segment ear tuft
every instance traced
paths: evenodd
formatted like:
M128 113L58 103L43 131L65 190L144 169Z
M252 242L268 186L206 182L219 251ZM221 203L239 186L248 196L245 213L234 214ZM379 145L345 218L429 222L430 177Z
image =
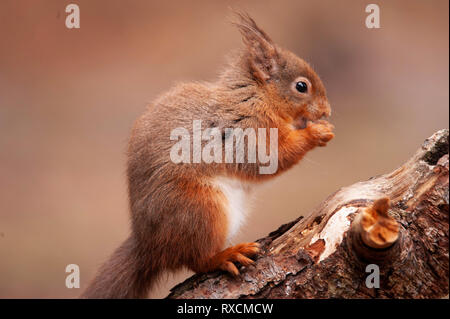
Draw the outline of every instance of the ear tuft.
M271 78L271 77L277 69L278 52L276 46L267 34L262 29L258 27L254 20L250 17L248 13L233 10L239 21L233 23L239 30L241 34L248 53L248 62L251 71L256 80L264 82Z
M260 28L259 28L254 20L248 13L239 11L232 9L233 12L239 20L238 22L232 22L239 30L243 36L245 42L247 40L249 41L256 40L256 38L260 38L273 45L273 43L270 37Z

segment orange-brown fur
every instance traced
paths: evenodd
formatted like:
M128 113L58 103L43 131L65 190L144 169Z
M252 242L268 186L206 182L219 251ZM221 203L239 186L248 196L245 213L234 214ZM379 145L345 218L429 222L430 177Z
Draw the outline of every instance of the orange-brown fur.
M258 254L258 245L254 243L245 243L224 250L227 232L226 197L210 183L215 176L228 176L251 182L257 182L272 178L296 164L307 152L317 146L323 146L333 138L332 125L319 118L330 115L330 109L323 84L308 64L290 52L279 47L262 31L247 14L238 14L240 21L236 24L243 36L245 48L233 57L228 67L215 83L191 83L178 85L155 101L137 121L132 131L129 144L127 169L132 227L131 235L103 266L94 280L82 296L88 298L144 298L161 271L170 271L185 267L197 272L224 270L234 275L240 274L234 263L248 265L253 261L247 257ZM259 163L174 164L169 158L170 148L175 142L169 139L171 130L177 127L186 127L192 133L192 122L195 118L203 120L202 127L235 128L278 128L279 144L278 171L272 175L262 175L258 173ZM301 96L292 90L291 84L299 76L306 77L312 84L311 92ZM295 121L302 117L310 120L306 128L300 129L293 127Z

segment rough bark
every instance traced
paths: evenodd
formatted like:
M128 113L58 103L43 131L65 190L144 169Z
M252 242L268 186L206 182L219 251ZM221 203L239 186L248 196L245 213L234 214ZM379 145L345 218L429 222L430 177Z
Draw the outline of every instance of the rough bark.
M449 294L449 132L447 128L437 132L425 141L416 153L403 165L392 172L343 188L331 195L306 217L301 217L290 223L283 225L266 237L258 240L263 251L252 266L240 268L241 275L234 278L222 272L193 276L172 289L168 298L442 298ZM380 271L380 288L370 288L366 287L366 279L371 273L365 271L368 264L376 264ZM390 199L388 214L377 213L376 200L386 197ZM389 203L387 199L379 204Z

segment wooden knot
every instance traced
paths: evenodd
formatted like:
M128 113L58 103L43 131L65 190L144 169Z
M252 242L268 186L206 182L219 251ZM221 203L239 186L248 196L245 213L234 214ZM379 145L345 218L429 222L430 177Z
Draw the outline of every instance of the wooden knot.
M371 206L361 209L360 213L355 218L351 226L350 239L349 243L356 256L361 260L365 262L375 262L378 264L390 263L399 257L400 253L398 244L400 241L400 227L398 222L392 217L388 215L390 206L390 202L388 198L382 198L375 201Z
M369 247L377 249L383 249L392 246L397 240L399 236L399 224L395 219L388 215L388 211L390 207L390 203L389 198L382 198L375 201L372 206L365 208L360 215L360 219L355 222L359 222L359 231L362 241Z

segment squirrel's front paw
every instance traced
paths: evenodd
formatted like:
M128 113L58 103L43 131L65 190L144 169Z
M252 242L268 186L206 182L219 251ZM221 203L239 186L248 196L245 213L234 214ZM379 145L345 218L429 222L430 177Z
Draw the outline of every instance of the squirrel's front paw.
M335 128L332 124L327 121L323 120L320 120L316 122L308 122L307 128L306 128L314 141L316 142L318 146L325 146L327 142L328 142L334 137L334 133L331 131Z

